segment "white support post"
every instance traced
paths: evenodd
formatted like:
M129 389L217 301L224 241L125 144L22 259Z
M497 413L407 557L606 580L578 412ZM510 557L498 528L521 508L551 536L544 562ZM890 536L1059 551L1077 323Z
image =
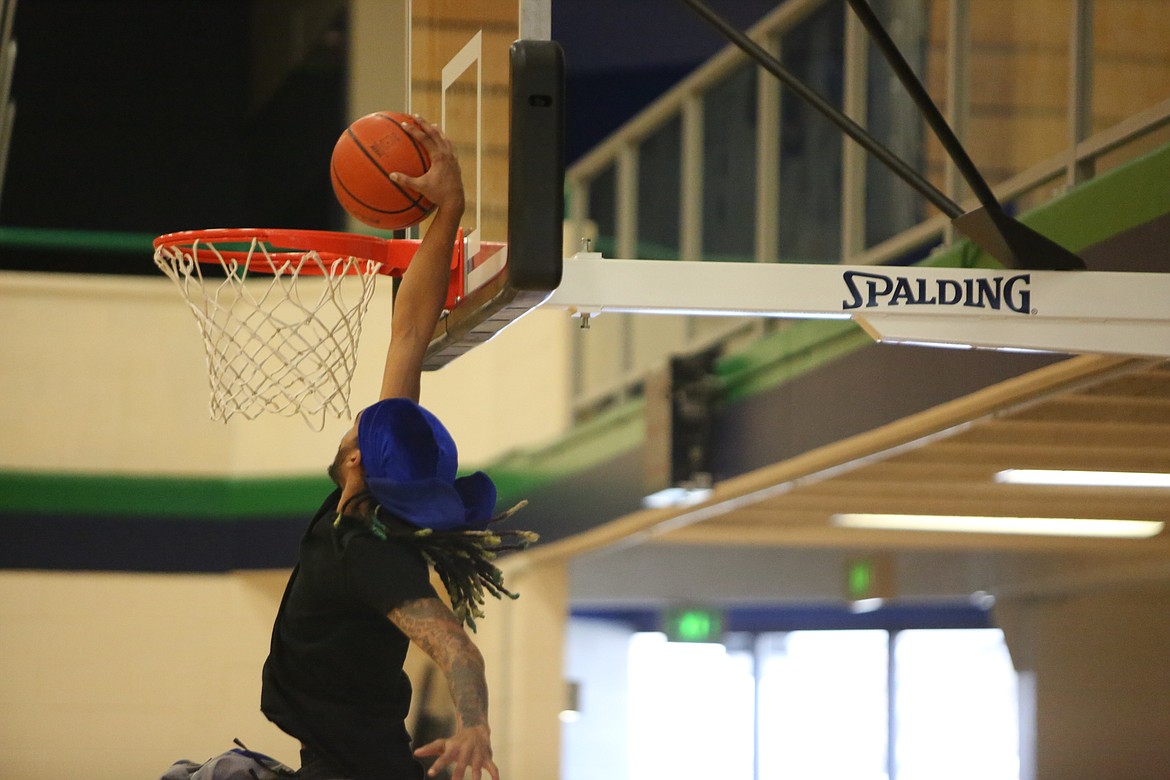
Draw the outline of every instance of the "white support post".
M591 231L588 227L589 201L591 194L591 184L589 180L570 180L569 187L569 216L568 233L565 238L566 248L564 253L569 254L581 251L590 251L591 247L583 246L583 242L588 239L592 239Z
M568 255L577 252L592 252L591 240L595 238L592 230L588 229L589 200L591 196L591 181L586 179L570 179L569 184L569 218L566 230L564 253ZM571 368L571 398L578 399L585 390L584 381L586 375L584 345L580 339L572 338L569 341L569 360ZM588 320L584 318L582 327L588 327Z
M865 248L866 217L865 200L867 155L862 146L843 136L841 220L841 263L851 263ZM867 126L867 56L868 38L864 27L856 14L846 14L844 54L844 83L843 112L863 128Z
M684 104L681 119L681 148L680 152L681 180L679 239L679 260L702 260L703 221L704 143L704 102L702 96L696 94L688 97Z
M951 0L946 41L947 85L945 100L945 112L947 121L958 140L962 143L966 138L969 114L970 52L970 9L969 0ZM958 204L964 201L967 195L966 185L954 163L947 157L944 161L944 193ZM944 234L944 244L952 244L956 237L956 231L953 225L948 224Z
M616 170L615 194L616 250L620 255L635 257L639 254L637 249L639 156L637 147L632 143L623 148L617 159Z
M1091 177L1095 166L1093 160L1083 160L1080 156L1080 144L1092 133L1093 32L1093 0L1076 0L1072 13L1069 52L1069 107L1070 157L1065 185L1070 188Z
M616 175L616 246L618 253L628 257L639 257L637 246L638 234L639 153L636 142L631 141L621 151L618 157ZM632 323L628 318L624 318L621 327L620 357L619 362L620 370L623 376L633 371L634 355Z
M781 84L776 78L759 68L757 72L757 147L754 258L756 262L774 262L779 256L779 196L780 178ZM771 33L761 45L779 61L781 55L779 35Z

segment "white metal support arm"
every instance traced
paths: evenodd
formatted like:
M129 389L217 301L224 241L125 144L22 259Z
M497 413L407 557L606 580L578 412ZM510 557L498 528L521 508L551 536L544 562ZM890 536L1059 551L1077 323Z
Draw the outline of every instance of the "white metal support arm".
M852 319L877 341L940 346L1139 356L1170 358L1170 274L1076 271L1025 271L1005 269L822 265L806 264L706 262L603 259L599 253L579 253L565 260L562 284L540 305L590 316L606 312Z

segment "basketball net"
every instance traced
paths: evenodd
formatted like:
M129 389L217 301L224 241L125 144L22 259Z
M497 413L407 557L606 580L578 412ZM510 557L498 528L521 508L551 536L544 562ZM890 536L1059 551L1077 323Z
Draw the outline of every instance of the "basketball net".
M174 282L196 318L205 347L211 392L210 417L225 421L237 413L250 420L265 412L291 416L300 414L315 431L323 429L327 414L350 417L349 393L363 317L371 300L380 262L351 256L331 256L325 261L317 251L276 252L254 237L244 251L219 250L212 241L199 239L186 246L159 246L154 253L155 264ZM214 258L226 276L205 276L201 263L215 269Z

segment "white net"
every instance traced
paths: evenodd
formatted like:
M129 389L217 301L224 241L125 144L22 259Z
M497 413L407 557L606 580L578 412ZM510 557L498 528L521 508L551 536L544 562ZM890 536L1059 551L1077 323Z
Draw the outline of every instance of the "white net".
M355 367L362 320L372 296L380 263L356 257L323 258L315 251L274 251L254 238L240 250L229 251L206 241L194 241L188 246L162 246L155 250L155 263L174 282L196 318L205 346L211 392L210 417L226 421L236 413L250 420L265 412L290 416L300 414L313 429L322 430L327 414L348 418L350 381ZM213 259L223 272L205 271L201 262Z

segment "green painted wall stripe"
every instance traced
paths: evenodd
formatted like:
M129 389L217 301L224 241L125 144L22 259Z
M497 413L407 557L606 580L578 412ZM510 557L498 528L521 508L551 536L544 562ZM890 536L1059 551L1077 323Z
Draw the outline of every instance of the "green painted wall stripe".
M1129 162L1084 183L1068 194L1044 204L1025 215L1021 221L1041 233L1055 238L1072 251L1077 252L1170 212L1170 144Z
M153 254L153 236L129 232L26 228L18 227L0 227L0 246L18 248L35 248L81 251L128 253L142 254L148 256Z
M177 517L228 521L247 517L284 516L312 513L333 487L327 477L253 478L51 474L23 472L0 472L0 511L106 514L129 516Z
M1054 240L1075 253L1146 223L1170 212L1170 144L1115 168L1030 211L1019 218L1020 222ZM923 265L950 267L1000 267L1000 263L967 241L961 241L932 255Z

